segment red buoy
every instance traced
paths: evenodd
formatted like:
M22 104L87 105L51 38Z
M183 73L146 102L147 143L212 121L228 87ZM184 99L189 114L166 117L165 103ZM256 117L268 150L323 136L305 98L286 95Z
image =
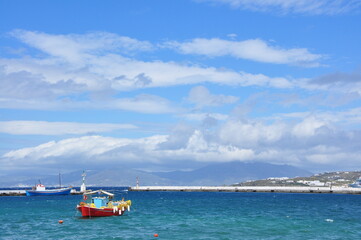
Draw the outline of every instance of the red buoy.
M63 222L63 220L59 220L59 224L62 224Z
M154 234L154 237L158 237L159 236L156 232L156 234Z

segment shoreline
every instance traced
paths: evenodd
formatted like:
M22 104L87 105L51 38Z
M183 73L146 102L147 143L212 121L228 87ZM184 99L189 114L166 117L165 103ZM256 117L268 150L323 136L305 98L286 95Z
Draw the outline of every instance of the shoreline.
M130 187L128 191L169 191L192 192L265 192L288 193L329 193L338 194L361 194L361 188L343 187L296 187L270 186L239 186L235 187L231 186L139 186L137 187Z

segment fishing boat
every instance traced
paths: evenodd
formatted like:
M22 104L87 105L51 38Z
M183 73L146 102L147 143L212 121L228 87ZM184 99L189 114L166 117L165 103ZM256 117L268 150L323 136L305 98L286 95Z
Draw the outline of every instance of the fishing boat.
M124 201L124 197L121 201L113 201L114 194L108 192L103 190L97 190L95 191L85 192L83 195L83 201L78 204L76 208L82 215L82 217L98 217L115 216L119 216L123 215L125 211L130 211L131 202L130 200Z
M32 186L32 190L26 190L26 196L40 196L59 195L69 195L71 191L72 187L66 187L62 188L61 185L61 176L59 172L59 188L51 189L46 189L46 187L42 184L41 183L39 179L39 184L36 184L33 188Z
M31 190L26 190L26 196L41 196L58 195L69 195L71 191L72 187L63 188L51 189L46 189L46 188L43 184L39 183L41 184L36 184L36 186Z

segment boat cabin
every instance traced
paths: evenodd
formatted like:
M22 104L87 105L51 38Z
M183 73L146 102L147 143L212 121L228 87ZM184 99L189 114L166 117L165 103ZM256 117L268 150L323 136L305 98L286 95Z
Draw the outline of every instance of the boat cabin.
M36 184L36 186L32 188L34 189L32 190L41 191L45 191L46 189L45 190L45 185L41 184Z
M114 194L107 192L103 190L99 190L95 191L87 192L83 194L84 198L83 199L86 203L91 204L91 206L98 208L107 207L109 203L113 198Z
M107 199L109 198L103 197L94 197L96 198L92 198L92 203L94 203L95 207L98 208L104 207L107 206L109 200Z

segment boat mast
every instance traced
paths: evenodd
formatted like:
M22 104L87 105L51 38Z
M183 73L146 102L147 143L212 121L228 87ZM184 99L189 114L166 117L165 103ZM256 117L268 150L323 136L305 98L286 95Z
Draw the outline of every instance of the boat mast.
M61 175L59 171L59 183L61 189Z

